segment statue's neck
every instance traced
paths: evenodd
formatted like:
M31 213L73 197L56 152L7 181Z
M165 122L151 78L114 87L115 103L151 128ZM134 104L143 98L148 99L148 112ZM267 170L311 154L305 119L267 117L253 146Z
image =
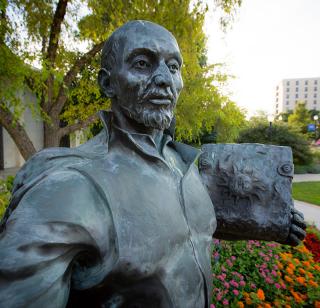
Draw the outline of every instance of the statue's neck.
M148 135L151 137L155 144L159 152L161 152L161 145L163 134L163 130L156 129L151 127L147 127L144 125L140 123L138 123L134 120L125 115L122 111L117 108L113 108L113 120L115 124L116 125L120 128L132 134L136 133Z

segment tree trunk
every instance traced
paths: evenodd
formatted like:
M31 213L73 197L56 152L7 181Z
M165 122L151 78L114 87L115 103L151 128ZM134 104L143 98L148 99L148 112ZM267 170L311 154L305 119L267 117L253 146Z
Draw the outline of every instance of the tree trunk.
M52 124L44 123L44 148L53 147L59 147L61 137L59 133L59 125L57 124Z
M32 155L36 153L35 147L34 146L26 131L22 125L18 122L17 123L16 121L14 125L14 119L11 113L8 111L0 107L0 124L6 129L18 148L22 156L25 160L28 160Z

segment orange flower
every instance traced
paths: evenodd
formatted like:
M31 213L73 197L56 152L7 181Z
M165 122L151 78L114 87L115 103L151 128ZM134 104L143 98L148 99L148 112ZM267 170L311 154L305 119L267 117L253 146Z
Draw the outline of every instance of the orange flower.
M245 300L247 305L251 305L252 304L252 300L248 297L246 297Z
M302 262L304 266L309 267L310 267L310 262L308 261L304 261Z
M264 304L264 308L272 308L272 306L270 304L266 303Z
M291 283L293 283L293 281L289 276L285 275L284 279L288 282Z
M314 265L315 270L320 271L320 266L317 264Z
M238 302L238 307L240 308L244 308L245 307L243 302Z
M293 274L293 269L291 267L287 267L286 270L288 274L293 275L294 273Z
M297 277L296 279L300 284L304 284L305 282L305 278L300 276L301 277Z
M305 274L305 270L303 268L299 268L300 275L301 274Z
M310 285L314 287L318 287L318 284L312 280L309 280L308 284L309 282L309 286Z
M315 308L320 308L320 301L315 301L315 302L314 305L315 303Z
M300 296L299 293L292 290L290 291L294 298L297 303L299 303L303 302L303 300Z
M261 300L265 300L264 290L263 292L263 290L259 288L257 292L257 297Z
M287 304L286 303L285 308L291 308L291 306Z
M283 264L279 262L277 265L279 269L283 269Z
M314 278L313 274L311 272L307 272L308 277L312 279L313 278Z
M293 263L289 263L288 266L289 267L293 270L295 269L295 267Z

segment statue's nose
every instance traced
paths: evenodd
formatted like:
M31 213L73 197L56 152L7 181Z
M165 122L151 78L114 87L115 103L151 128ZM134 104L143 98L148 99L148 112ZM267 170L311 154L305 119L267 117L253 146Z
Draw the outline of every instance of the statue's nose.
M170 86L172 82L172 77L169 69L165 63L160 63L159 67L158 68L155 72L154 77L154 81L157 86L164 87Z

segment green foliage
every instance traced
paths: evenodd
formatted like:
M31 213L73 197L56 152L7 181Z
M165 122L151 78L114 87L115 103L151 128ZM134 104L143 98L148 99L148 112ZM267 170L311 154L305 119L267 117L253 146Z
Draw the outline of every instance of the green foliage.
M293 197L294 199L302 201L313 204L320 205L320 182L301 182L299 183L293 183L292 188Z
M293 113L288 117L288 124L298 129L298 131L304 134L308 133L307 132L307 125L311 123L312 123L312 121L310 113L308 109L306 109L305 104L301 102L299 102L296 106Z
M67 11L62 23L62 29L57 38L58 46L54 63L48 63L47 52L53 18L58 1L1 0L7 5L6 22L7 27L3 27L8 42L6 52L1 51L0 70L12 72L6 75L12 86L11 94L15 94L17 89L25 82L29 85L39 98L36 106L33 106L34 113L44 118L47 123L56 123L57 121L51 113L54 108L48 107L46 103L54 105L55 101L60 94L59 90L68 71L84 53L79 46L87 46L87 50L107 39L114 30L129 20L138 19L148 20L161 24L174 34L180 46L184 61L182 72L184 81L184 89L180 97L176 115L177 123L176 136L178 140L198 140L203 130L209 131L214 127L217 132L219 141L233 141L244 120L243 112L220 91L227 79L218 65L210 66L206 65L206 38L203 28L205 15L208 9L204 1L178 0L88 0L84 1L72 0L68 2ZM101 96L96 80L100 64L100 56L97 54L92 57L75 77L71 86L65 87L67 100L59 118L71 125L86 120L100 109L108 109L111 103ZM241 0L215 0L215 6L225 12L223 26L227 25L241 3ZM27 68L23 63L37 64L38 70ZM52 90L48 89L48 80L53 80ZM16 65L10 64L9 50ZM1 81L3 92L7 91L6 84ZM22 107L21 101L16 100L16 107ZM17 25L12 25L16 19ZM87 12L82 15L78 12Z
M250 127L241 131L238 140L239 143L254 143L271 144L283 146L289 146L292 148L293 156L293 162L296 164L310 164L312 160L312 155L307 141L304 136L299 133L288 126L284 124L279 123L272 125L272 128L270 130L269 124L261 124L263 123Z
M0 179L0 219L1 219L9 203L9 202L11 195L11 189L12 191L14 177L12 176L8 176L6 180L4 180Z

